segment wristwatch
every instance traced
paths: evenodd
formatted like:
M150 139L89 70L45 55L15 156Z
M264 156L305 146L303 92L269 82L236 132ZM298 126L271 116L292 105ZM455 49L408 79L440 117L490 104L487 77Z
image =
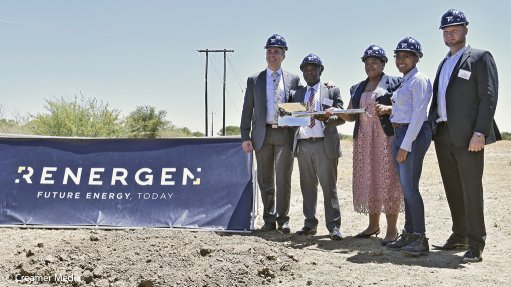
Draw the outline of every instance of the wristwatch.
M484 136L482 133L478 132L474 132L474 133L477 137L481 137Z

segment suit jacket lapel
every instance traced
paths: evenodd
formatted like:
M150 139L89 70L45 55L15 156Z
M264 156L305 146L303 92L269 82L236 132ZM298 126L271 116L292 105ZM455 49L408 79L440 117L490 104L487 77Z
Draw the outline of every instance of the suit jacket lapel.
M257 110L261 111L262 115L260 115L264 118L266 118L266 81L267 83L266 76L266 70L264 70L258 75L257 84L257 88L260 92L255 95L261 98L257 101L256 99L255 101L260 103L260 105L261 106L257 107Z
M453 71L449 80L449 84L448 85L456 78L459 72L460 68L464 63L470 56L471 52L471 47L469 46L467 46L461 58L456 65L453 70Z
M383 74L382 78L380 80L380 82L379 82L377 87L379 87L386 90L388 89L388 84L389 86L388 80L388 76L384 74Z
M355 90L352 96L353 98L352 102L353 108L359 108L360 106L360 101L361 95L365 88L368 82L368 79L366 79L366 80L358 84L358 86L356 86Z
M447 59L448 58L444 58L442 62L439 65L437 69L437 70L434 82L433 90L435 95L438 90L438 83L441 70L441 69L443 65Z
M386 94L389 88L389 79L387 75L383 74L382 79L381 77L379 84L378 82L377 88L384 89ZM386 95L384 94L376 97L382 96Z
M307 88L303 88L296 91L293 97L293 101L295 102L299 102L303 103L305 100L305 94L307 90Z
M360 101L361 95L365 89L369 80L368 77L367 79L359 84L355 89L352 102L353 108L360 108ZM377 86L386 90L388 90L389 86L389 79L387 75L383 74Z
M320 89L320 96L319 100L320 102L320 106L322 111L328 108L330 108L330 106L324 105L324 99L330 99L329 94L329 90L324 84L320 83L321 88ZM333 107L333 104L332 105Z
M289 90L288 86L291 81L289 73L283 70L283 80L284 90L285 98L285 102L289 102Z

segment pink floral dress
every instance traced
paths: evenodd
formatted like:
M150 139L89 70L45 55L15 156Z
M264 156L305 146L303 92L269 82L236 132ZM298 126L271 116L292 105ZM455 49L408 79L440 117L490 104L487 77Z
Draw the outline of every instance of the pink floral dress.
M375 100L372 92L365 92L361 94L360 104L360 108L368 107L367 112L373 116L371 117L364 113L359 115L359 128L357 137L353 142L353 202L355 212L374 214L379 213L396 214L403 210L403 196L397 173L393 164L391 148L392 138L387 136L382 127L378 116L373 115L374 111Z

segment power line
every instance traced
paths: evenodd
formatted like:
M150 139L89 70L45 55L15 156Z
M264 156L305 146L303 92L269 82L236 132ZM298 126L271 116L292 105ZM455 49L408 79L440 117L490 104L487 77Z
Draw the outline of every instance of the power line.
M240 79L238 72L236 70L232 64L230 59L228 59L229 66L230 66L232 70L236 80L237 80L239 86L242 93L244 93L244 88L241 80Z
M208 126L207 122L208 114L208 101L207 97L208 95L207 88L208 66L208 55L210 52L215 53L219 52L223 52L224 56L224 67L223 88L223 134L225 137L225 101L226 79L226 53L229 52L234 52L234 50L229 50L225 49L221 50L212 50L207 49L203 50L196 50L201 53L206 53L205 79L205 134L207 137L208 131Z
M239 113L241 113L241 111L239 107L235 102L233 98L230 94L226 89L226 93L232 105L236 110ZM213 68L217 75L220 80L221 80L220 73L219 73L217 68L212 59L210 59L210 63L212 64ZM242 92L243 94L243 89Z

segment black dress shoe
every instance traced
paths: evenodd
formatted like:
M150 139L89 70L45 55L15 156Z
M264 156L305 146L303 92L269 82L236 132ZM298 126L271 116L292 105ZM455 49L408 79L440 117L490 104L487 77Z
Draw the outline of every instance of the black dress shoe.
M263 231L268 231L275 230L276 228L276 224L274 223L267 223L263 225L260 230Z
M317 229L315 228L313 228L307 227L306 226L304 227L300 230L296 232L296 234L301 235L315 235L317 233Z
M281 232L285 234L289 234L290 233L290 229L289 224L290 223L286 222L281 225L279 223L278 230Z
M377 230L371 233L367 233L361 232L356 235L355 238L368 238L374 235L377 237L378 236L380 232L380 228L377 229Z
M470 247L467 252L463 255L462 261L471 263L480 262L482 261L482 250L478 248L474 248Z
M446 250L463 249L467 249L468 247L468 243L466 238L460 238L455 235L456 234L451 234L451 235L446 242L442 245L432 245L433 248L439 250Z
M330 233L329 235L330 235L331 240L342 240L343 238L341 233L339 229L340 228L335 227Z

